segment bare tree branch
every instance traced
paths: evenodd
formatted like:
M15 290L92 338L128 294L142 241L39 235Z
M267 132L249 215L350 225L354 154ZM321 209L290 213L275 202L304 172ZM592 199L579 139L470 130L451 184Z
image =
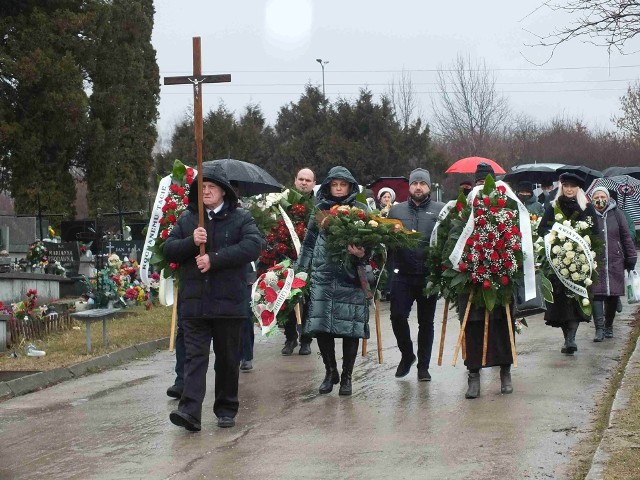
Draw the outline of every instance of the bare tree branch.
M625 46L640 33L640 2L627 0L569 0L563 3L553 3L546 1L527 16L527 17L544 6L552 11L563 12L575 18L567 27L559 28L547 34L541 35L529 32L537 38L537 42L526 46L540 46L553 48L549 59L552 57L556 47L573 39L579 39L585 43L606 47L610 53L614 49L623 55L633 53L625 50Z
M399 78L393 78L388 90L387 95L389 99L395 116L405 130L413 123L413 121L421 116L421 110L419 101L412 81L411 72L407 71L403 68Z
M432 102L436 132L448 142L460 144L468 154L480 154L487 145L489 139L504 127L510 115L508 100L496 91L494 75L486 67L484 61L472 65L470 58L459 55L450 69L439 68L437 75L437 87L440 93L439 97Z

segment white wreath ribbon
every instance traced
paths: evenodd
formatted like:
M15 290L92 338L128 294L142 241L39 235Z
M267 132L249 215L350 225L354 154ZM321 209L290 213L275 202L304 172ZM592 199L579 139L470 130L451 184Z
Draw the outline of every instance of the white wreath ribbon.
M589 274L588 278L590 278L594 268L593 262L593 258L590 247L579 233L572 228L556 222L552 226L551 231L558 234L563 234L572 241L580 245L587 260L589 267ZM551 233L550 231L544 238L545 249L545 253L549 262L557 277L563 284L568 289L572 292L584 298L588 298L588 292L586 288L577 284L576 283L560 274L561 268L554 265L552 261L552 254L551 250L552 246Z
M293 269L289 268L287 270L287 276L284 284L277 296L271 307L267 307L266 310L274 313L274 320L267 326L263 325L261 316L256 307L257 307L256 303L254 300L258 285L263 278L262 276L252 285L251 302L251 307L254 314L260 323L262 335L265 335L270 332L273 328L277 327L277 323L276 316L283 304L289 297L292 285L295 277L295 273Z
M437 245L437 232L439 227L441 223L455 206L458 200L451 200L442 208L438 215L436 223L432 231L430 239L430 247Z
M293 224L291 220L281 205L277 205L282 216L286 226L292 239L293 244L297 254L299 255L301 246L300 240L296 232Z
M148 286L150 285L149 274L150 261L152 256L151 249L154 245L160 229L159 221L163 217L162 208L166 196L168 195L171 184L171 174L162 178L159 184L150 218L143 250L140 263L140 276L142 283Z
M534 262L533 245L529 212L508 185L502 181L497 181L495 185L505 187L505 195L517 203L519 228L522 235L521 242L524 259L523 266L525 293L525 300L529 300L536 297L535 268ZM473 232L475 219L475 208L471 208L470 216L449 258L453 265L454 270L459 271L459 264L462 257L466 242ZM469 204L473 205L473 201L479 192L483 190L484 185L477 185L469 194L467 200Z

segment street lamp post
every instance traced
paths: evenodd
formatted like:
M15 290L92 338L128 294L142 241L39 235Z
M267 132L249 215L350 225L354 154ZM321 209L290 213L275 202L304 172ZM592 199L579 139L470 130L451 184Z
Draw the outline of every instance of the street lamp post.
M322 80L323 94L323 98L325 98L325 77L324 75L325 65L329 63L329 61L323 61L323 60L319 58L315 60L320 64L320 65L322 69Z

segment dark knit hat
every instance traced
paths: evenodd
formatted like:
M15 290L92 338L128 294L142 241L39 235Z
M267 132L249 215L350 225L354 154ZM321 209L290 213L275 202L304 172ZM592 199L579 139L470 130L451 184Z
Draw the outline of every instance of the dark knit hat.
M477 166L475 174L475 180L476 182L480 180L485 180L487 175L492 175L495 179L495 173L491 165L484 162L480 162Z
M415 168L410 174L409 183L411 184L415 182L423 181L427 183L431 189L431 185L430 174L428 170L420 168Z
M533 194L533 186L532 182L526 181L522 181L517 184L516 193L523 192L527 192Z
M559 180L561 184L569 183L574 184L581 188L583 187L584 183L584 179L579 173L575 172L565 172L560 175Z

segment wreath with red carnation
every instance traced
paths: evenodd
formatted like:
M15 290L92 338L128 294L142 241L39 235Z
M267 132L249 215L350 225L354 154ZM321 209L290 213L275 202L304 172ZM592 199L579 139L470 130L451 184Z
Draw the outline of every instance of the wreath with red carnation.
M169 188L169 192L165 198L162 208L162 216L159 221L160 227L157 237L152 248L152 255L150 263L156 266L157 269L163 272L164 278L169 278L173 276L179 265L173 262L168 262L163 253L163 246L170 233L175 226L180 215L188 206L188 199L190 188L196 172L192 167L186 167L180 160L175 160L171 175L171 184Z

